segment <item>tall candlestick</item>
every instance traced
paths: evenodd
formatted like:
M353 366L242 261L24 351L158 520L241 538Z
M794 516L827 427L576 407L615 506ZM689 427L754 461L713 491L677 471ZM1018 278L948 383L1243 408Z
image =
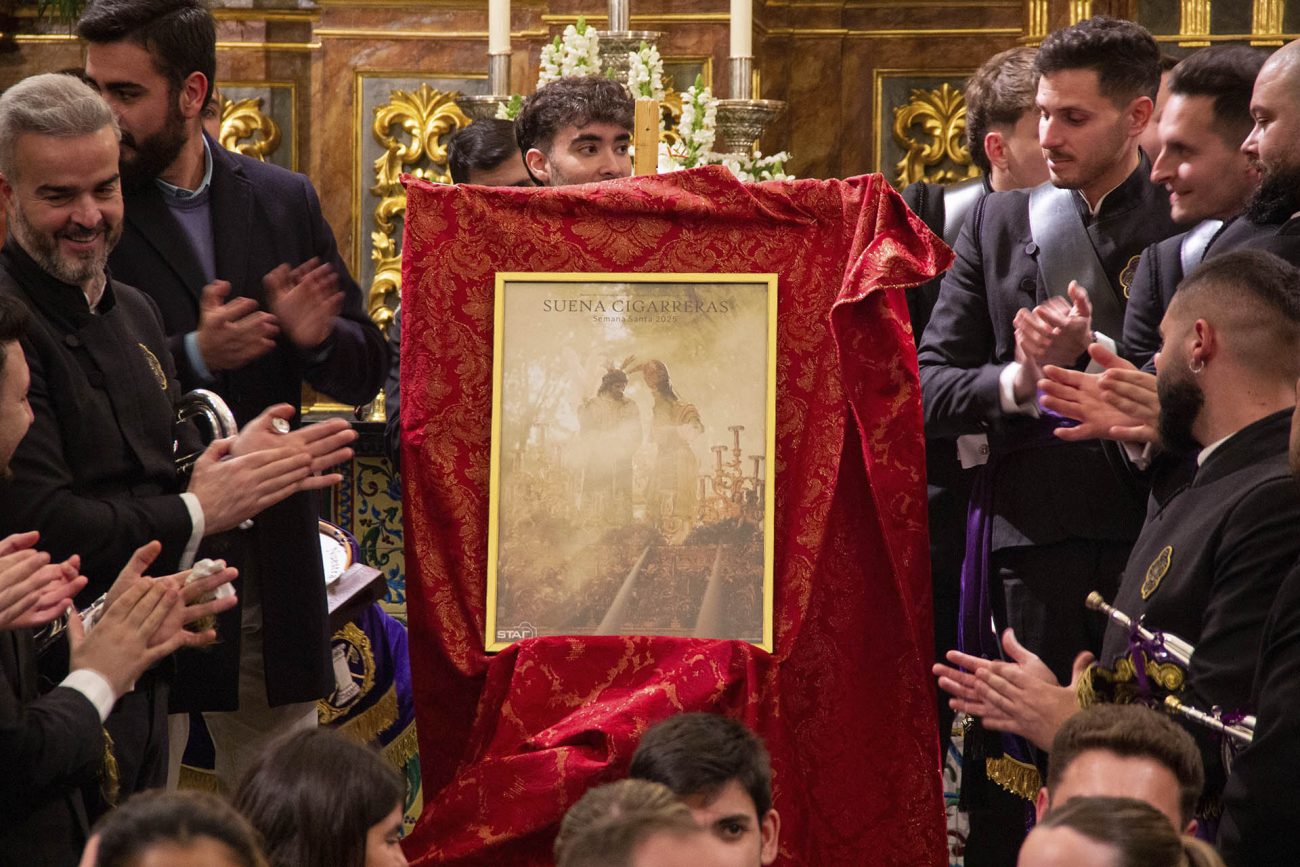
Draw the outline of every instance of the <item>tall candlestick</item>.
M489 0L489 54L510 54L510 0Z
M613 32L624 32L629 30L629 0L608 0L608 25L607 30Z
M752 57L752 51L753 14L752 9L753 0L731 0L730 7L730 57Z

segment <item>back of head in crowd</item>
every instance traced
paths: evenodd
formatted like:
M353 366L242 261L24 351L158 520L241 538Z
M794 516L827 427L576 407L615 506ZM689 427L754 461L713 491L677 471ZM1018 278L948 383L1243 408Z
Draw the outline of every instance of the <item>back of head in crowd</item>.
M1034 64L1036 48L1022 46L998 53L981 65L968 81L965 88L967 141L973 163L987 175L1008 174L1007 184L993 183L993 189L1032 187L1047 180L1047 173L1038 142L1038 114L1035 103L1038 75Z
M628 776L663 783L688 804L697 821L724 842L749 854L748 867L773 863L779 846L779 816L772 806L772 778L769 754L758 737L738 721L721 715L705 713L685 713L667 719L647 730L633 756Z
M468 183L485 186L535 186L524 166L515 135L514 121L496 118L476 120L455 133L448 142L447 159L453 183Z
M1051 812L1034 827L1020 851L1017 867L1223 867L1223 862L1210 846L1189 836L1179 834L1159 811L1145 802L1130 798L1100 797L1079 797Z
M1123 796L1143 800L1160 810L1176 829L1194 829L1194 812L1205 781L1201 755L1191 735L1164 715L1140 705L1099 704L1074 714L1058 730L1049 753L1046 785L1039 793L1036 807L1040 818L1078 796Z
M562 78L546 84L526 99L515 122L518 146L530 173L544 186L586 183L631 175L630 149L635 103L628 91L619 82L596 76Z
M1257 250L1236 250L1210 259L1200 264L1180 283L1167 311L1161 357L1169 360L1171 344L1179 331L1194 327L1197 320L1210 320L1218 332L1222 350L1243 367L1260 377L1292 384L1300 375L1300 270L1274 254Z
M1139 96L1155 101L1161 79L1161 54L1154 39L1146 29L1130 21L1098 16L1053 32L1042 42L1034 62L1040 75L1049 76L1065 71L1090 70L1097 72L1100 92L1121 108Z
M628 779L590 789L566 814L555 842L556 867L731 867L722 845L694 822L689 809L665 786L645 780Z
M321 728L293 732L273 742L254 762L235 793L234 803L261 835L268 860L272 867L398 867L406 864L399 843L405 788L404 780L372 750L331 729Z
M193 791L151 791L135 795L119 808L107 814L96 827L87 857L81 863L87 867L159 867L181 863L211 867L264 867L267 863L258 846L256 833L246 820L222 798L212 794Z

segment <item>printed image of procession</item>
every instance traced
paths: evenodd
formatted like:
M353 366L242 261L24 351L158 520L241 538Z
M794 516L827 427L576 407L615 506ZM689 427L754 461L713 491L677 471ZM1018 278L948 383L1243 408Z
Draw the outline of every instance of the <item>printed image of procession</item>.
M498 429L494 440L495 482L491 504L497 543L490 573L489 645L535 636L640 634L740 639L762 644L771 547L764 542L768 508L769 302L775 286L758 283L542 281L532 274L527 280L507 281L498 292Z

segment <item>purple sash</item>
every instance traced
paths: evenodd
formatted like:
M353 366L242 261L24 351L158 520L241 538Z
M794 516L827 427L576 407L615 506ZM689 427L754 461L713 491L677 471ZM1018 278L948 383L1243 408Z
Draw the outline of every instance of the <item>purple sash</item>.
M1016 436L1000 442L990 454L989 460L977 473L973 483L969 505L965 557L962 565L959 603L958 646L962 652L987 659L1003 659L1001 646L993 625L992 608L991 567L994 493L998 472L1004 460L1014 454L1031 449L1052 447L1063 443L1052 434L1058 427L1075 426L1076 422L1043 410L1041 415L1034 423L1023 426ZM1033 752L1029 743L1019 736L1003 734L1001 738L1004 754L1018 761L1033 764Z

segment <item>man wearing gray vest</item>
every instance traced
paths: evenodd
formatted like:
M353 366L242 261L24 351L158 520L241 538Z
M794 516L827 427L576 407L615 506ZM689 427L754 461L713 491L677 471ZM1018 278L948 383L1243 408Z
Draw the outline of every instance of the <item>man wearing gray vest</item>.
M919 181L902 190L903 201L952 247L961 227L976 204L986 193L1034 187L1047 180L1047 167L1038 144L1038 111L1035 103L1038 75L1034 65L1037 48L1023 46L1002 51L985 61L966 83L966 134L972 161L981 171L980 176L951 186ZM965 545L965 529L972 472L960 466L955 437L937 437L926 441L926 470L936 662L956 646L958 592ZM942 280L942 274L906 293L914 341L919 344L937 298ZM953 713L942 696L938 696L939 732L945 743L952 727Z
M963 575L959 642L968 653L993 657L1001 653L991 623L1010 627L1066 682L1079 648L1100 649L1101 628L1086 617L1083 601L1090 589L1111 595L1143 520L1144 498L1099 442L1062 443L1052 436L1053 420L1038 412L1035 389L1039 364L1084 366L1087 347L1100 334L1112 340L1122 333L1126 287L1141 250L1175 232L1166 193L1149 181L1150 167L1137 142L1149 121L1160 75L1159 51L1149 32L1130 22L1097 17L1049 35L1038 52L1039 137L1052 181L1032 190L991 193L978 204L957 238L957 260L948 272L918 353L928 436L988 434L989 457L974 485ZM974 809L967 863L1012 864L1023 830L1021 805L1005 804L1001 815L986 823ZM1022 749L1005 755L992 744L984 764L996 786L986 787L991 810L1006 787L1032 799L1036 789L1032 754Z

